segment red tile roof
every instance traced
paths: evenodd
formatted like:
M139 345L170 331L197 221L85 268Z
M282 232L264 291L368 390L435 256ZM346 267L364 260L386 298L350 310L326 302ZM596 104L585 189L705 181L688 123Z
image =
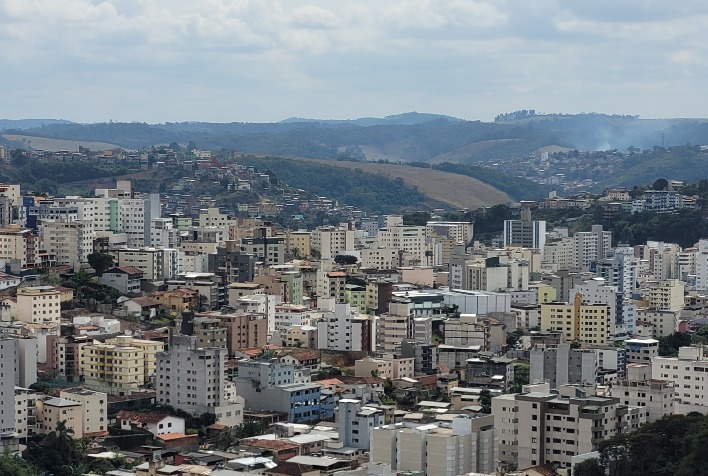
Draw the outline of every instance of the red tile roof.
M170 416L172 416L168 414L151 412L140 412L136 411L120 410L116 416L117 420L128 420L131 422L141 423L145 424L152 423L157 423Z
M289 442L282 440L251 439L242 442L243 445L258 448L272 450L276 451L280 451L292 449L297 450L299 447L299 445Z

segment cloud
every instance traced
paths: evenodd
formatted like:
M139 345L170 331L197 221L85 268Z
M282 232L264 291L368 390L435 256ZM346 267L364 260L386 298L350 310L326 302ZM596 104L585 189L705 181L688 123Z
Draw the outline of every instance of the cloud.
M674 2L654 0L538 0L530 3L507 0L409 0L381 1L281 0L0 0L0 60L3 66L3 87L0 91L4 114L10 117L53 116L83 121L116 120L165 121L187 120L246 121L276 120L289 116L348 117L391 114L413 109L486 119L506 110L529 107L548 112L608 111L653 116L695 116L705 114L701 81L708 73L708 53L703 38L708 25L708 3L697 0Z

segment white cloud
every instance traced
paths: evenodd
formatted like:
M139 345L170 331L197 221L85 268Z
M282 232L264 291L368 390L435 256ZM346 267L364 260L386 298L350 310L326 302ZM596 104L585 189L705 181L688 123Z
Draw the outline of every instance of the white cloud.
M4 71L0 100L8 117L53 116L88 121L109 119L158 121L191 120L276 120L290 115L336 117L389 114L413 109L487 119L502 111L519 107L550 111L603 111L662 116L705 115L701 79L708 74L708 54L703 39L708 28L708 2L693 0L674 2L662 0L537 0L529 3L510 0L398 0L394 1L261 0L0 0L0 62ZM648 92L662 91L662 102L643 97Z

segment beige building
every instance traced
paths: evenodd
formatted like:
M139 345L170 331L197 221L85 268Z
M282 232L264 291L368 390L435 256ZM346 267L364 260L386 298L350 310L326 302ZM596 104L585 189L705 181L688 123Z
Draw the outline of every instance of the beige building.
M317 295L319 299L326 299L330 298L334 299L336 303L345 303L345 295L346 273L339 271L331 271L324 273L318 273L317 288Z
M9 225L0 229L0 260L11 262L18 262L22 268L33 266L36 258L37 238L30 229L25 229L18 225Z
M60 391L60 398L76 401L81 404L82 418L82 433L83 437L107 436L108 414L107 410L108 396L104 393L82 388L71 388Z
M407 471L432 476L454 476L470 473L493 474L497 467L498 447L493 417L487 415L478 417L454 416L449 427L444 427L433 424L410 426L401 424L376 427L371 430L370 462L390 465L392 469L400 473Z
M83 374L86 386L110 394L127 395L143 387L152 380L155 374L156 362L156 354L164 349L163 343L156 341L137 339L127 336L120 336L113 339L109 339L104 343L96 341L83 347Z
M675 279L671 279L662 281L645 283L644 296L647 301L647 307L651 309L662 310L670 310L677 311L682 309L684 304L684 298L685 282Z
M375 248L368 248L361 250L361 269L369 269L388 270L396 268L400 265L400 261L399 250L394 248L386 248L379 247Z
M355 361L355 376L360 377L367 377L376 376L383 379L391 379L412 378L414 375L414 370L415 358L398 358L391 354L386 354L379 358L367 357Z
M322 227L315 230L311 233L311 243L310 241L311 250L316 250L320 252L321 259L333 259L338 255L347 250L354 250L354 245L355 231L345 226L341 226L337 228L333 227Z
M73 431L72 438L79 439L83 438L83 427L82 423L83 415L83 411L81 403L71 399L53 397L43 400L37 400L37 432L45 434L56 430L58 422L64 422L67 429Z
M498 396L492 399L492 414L500 436L500 449L499 460L506 464L516 464L519 469L546 464L552 464L562 468L569 468L574 456L596 451L600 442L618 434L632 431L646 423L646 413L640 408L621 405L619 398L598 397L575 398L552 393L545 390ZM563 389L575 394L575 387Z
M663 310L648 308L639 308L637 311L637 327L640 322L650 327L651 331L650 336L657 338L668 336L676 332L680 318L680 310Z
M667 415L673 414L675 410L675 387L680 386L669 380L652 379L652 364L627 364L627 379L615 381L611 389L611 396L616 396L624 405L640 407L645 410L647 422L651 423Z
M610 332L609 306L598 304L583 304L583 297L582 293L576 293L573 304L555 302L551 303L541 304L541 331L553 330L562 332L566 341L577 341L584 345L603 345L607 343Z
M88 265L88 255L93 252L93 241L95 237L95 233L92 221L83 220L66 221L62 220L50 221L42 221L41 227L44 249L56 255L57 264L71 266L74 270L78 270L84 265Z
M36 324L45 323L59 323L61 316L61 291L55 287L49 286L39 286L37 287L26 287L18 289L17 294L17 319L23 322Z
M303 258L310 256L311 250L311 232L303 230L299 230L297 231L288 231L286 235L287 250L288 252ZM292 250L297 250L297 253L296 253Z
M397 315L395 314L382 314L378 319L376 328L377 336L376 342L377 350L381 352L394 352L399 349L403 340L411 337L413 332L413 318L408 315Z
M225 332L225 341L229 354L232 355L242 349L256 347L262 347L266 345L268 334L268 321L265 314L257 313L223 313L216 311L197 313L198 318L211 318L208 320L215 320L219 322L218 327Z

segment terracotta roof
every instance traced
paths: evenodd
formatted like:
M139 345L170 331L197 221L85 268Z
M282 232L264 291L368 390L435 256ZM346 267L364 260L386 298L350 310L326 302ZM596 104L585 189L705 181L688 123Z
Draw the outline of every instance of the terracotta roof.
M252 440L243 441L241 445L265 449L279 451L291 449L297 450L299 447L299 445L289 442L282 440L280 440L250 439Z
M382 384L383 379L376 377L366 377L346 376L342 375L337 378L344 384L370 384L368 385Z
M273 474L291 476L301 476L312 471L312 467L311 466L285 461L280 463L274 468L267 471L268 474Z
M306 350L304 351L296 351L291 353L290 356L297 360L301 361L310 360L320 360L320 352L313 350Z
M168 441L181 439L192 438L197 439L199 435L195 434L191 435L187 435L183 433L167 433L156 436L156 438L164 441Z
M115 416L119 420L128 420L132 422L143 423L145 424L150 423L157 423L170 416L172 416L168 414L151 412L143 412L122 410Z
M327 276L330 277L346 277L346 273L339 271L335 271L337 272L331 272L327 273Z
M130 300L134 302L142 307L148 307L157 306L161 304L157 301L151 298L147 297L137 297Z
M314 381L312 382L324 386L322 387L341 385L343 382L337 378L329 378L331 379L326 379Z
M117 266L119 267L114 267L105 272L108 273L115 273L117 269L117 271L127 274L144 274L144 272L140 269L135 267L129 266Z
M214 430L223 430L227 428L227 426L222 424L215 423L211 425L207 428Z

